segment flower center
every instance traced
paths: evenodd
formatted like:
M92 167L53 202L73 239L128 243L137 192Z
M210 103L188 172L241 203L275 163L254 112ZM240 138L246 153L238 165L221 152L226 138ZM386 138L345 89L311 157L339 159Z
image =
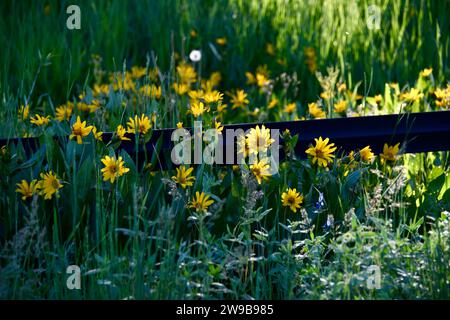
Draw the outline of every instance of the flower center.
M324 154L323 150L319 149L316 149L315 151L317 159L318 158L324 158Z
M59 187L59 183L57 179L53 179L51 183L51 184L54 189L58 189Z
M118 169L116 165L111 165L110 168L110 172L114 174L118 171Z

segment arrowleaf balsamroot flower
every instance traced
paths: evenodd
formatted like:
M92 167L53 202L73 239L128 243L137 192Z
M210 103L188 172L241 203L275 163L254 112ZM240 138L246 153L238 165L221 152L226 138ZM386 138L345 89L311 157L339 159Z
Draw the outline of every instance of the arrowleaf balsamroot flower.
M56 111L55 118L60 122L67 120L69 120L72 114L73 110L73 105L72 107L69 103L68 105L62 105L56 108Z
M271 176L270 169L269 160L266 158L264 158L252 165L250 165L250 168L256 179L259 185L260 184L261 184L263 180L268 180L268 177Z
M197 75L195 70L191 65L184 63L177 66L177 72L181 83L186 84L190 84L196 82Z
M81 122L80 118L78 115L77 120L73 125L72 128L72 133L69 137L69 139L77 138L77 144L82 144L82 138L89 135L92 130L93 126L87 126L86 128L86 121Z
M25 180L23 180L19 183L17 183L17 187L16 192L22 194L22 200L24 201L28 198L33 196L38 190L38 184L36 178L29 183Z
M268 104L268 109L272 109L276 106L278 105L279 101L276 97L273 97Z
M371 162L373 160L374 156L374 154L371 149L370 146L367 146L365 147L359 151L360 156L363 161L367 162Z
M348 105L347 101L343 100L339 101L338 103L334 104L334 112L339 113L340 113L344 112L347 108L347 103Z
M116 132L118 137L119 137L120 140L124 141L129 140L127 141L131 140L131 139L125 136L126 132L126 129L121 125L120 124L117 128Z
M257 84L259 87L263 87L268 85L269 83L270 85L270 81L265 75L258 73L257 72L256 77Z
M135 115L134 119L130 117L128 122L127 123L128 128L127 132L130 133L138 133L143 134L145 135L150 129L152 125L151 124L150 119L145 115L143 113L139 119L137 115Z
M38 114L36 114L35 117L31 117L30 120L31 123L36 125L38 126L42 126L47 125L50 121L50 116L41 116Z
M204 94L203 98L205 102L205 103L209 104L212 103L217 103L223 100L223 94L216 90L213 91L209 92L208 92Z
M400 143L395 144L397 145L391 146L390 146L386 143L385 143L383 148L383 152L380 155L382 162L387 161L394 161L398 158L397 157L399 151L399 147Z
M226 45L227 41L228 40L224 37L220 37L222 38L217 38L216 41L217 44L222 46Z
M200 90L190 90L188 93L188 95L192 103L194 102L198 102L199 100L203 98L204 93L203 90L199 89Z
M262 127L256 126L255 128L251 128L249 133L246 136L246 142L249 149L250 154L257 154L261 151L262 152L266 152L268 148L275 140L271 138L270 133L270 129L266 128L263 124Z
M99 131L98 130L95 126L93 126L92 131L94 138L99 141L103 141L102 138L103 132Z
M326 167L331 160L336 156L332 153L338 148L334 146L334 142L329 144L329 137L324 140L320 137L315 139L316 145L308 148L305 152L313 157L311 162L314 164L317 162L319 166Z
M113 157L106 156L100 161L104 164L104 168L100 169L103 174L103 180L106 181L110 180L110 183L114 183L114 181L124 174L128 172L129 172L129 168L124 167L124 162L121 156L119 156L117 160L115 156Z
M294 188L295 189L288 188L288 190L281 195L282 201L282 205L286 207L289 207L291 211L296 212L300 207L303 202L303 196Z
M293 113L294 112L295 112L297 107L295 102L291 103L290 103L285 106L284 111L285 112L289 114Z
M209 112L209 108L204 106L203 102L192 103L190 110L189 110L192 114L194 117L198 117L202 115L206 112Z
M189 203L188 207L194 209L198 212L206 212L208 209L210 205L214 203L214 200L209 200L210 196L205 194L206 193L202 192L201 193L197 191L196 194Z
M232 109L235 109L240 107L244 107L249 104L249 100L247 98L247 93L244 92L244 90L237 90L235 94L229 94L231 98L230 103L231 101L232 107Z
M162 90L161 86L157 86L153 84L151 85L145 85L138 90L143 94L148 97L154 98L158 100L161 98L162 94Z
M419 89L413 88L408 92L402 93L399 98L408 102L413 102L421 100L424 96L424 95Z
M195 177L191 176L191 174L193 170L193 168L189 168L186 170L185 166L181 166L178 168L176 168L176 176L172 176L172 180L176 183L180 185L183 189L187 187L188 186L192 186L194 181L195 181Z
M18 113L20 117L21 118L23 119L21 120L26 120L28 118L29 114L29 112L30 108L28 104L25 106L21 105L18 111Z
M317 104L318 103L313 102L308 104L308 110L311 115L316 119L325 118L326 114Z
M43 195L45 200L49 200L52 199L53 194L57 194L58 190L63 187L63 186L58 178L56 174L55 175L52 171L48 171L50 172L40 174L41 180L39 180L37 188L40 189L40 194Z
M420 76L423 77L429 77L432 73L433 69L431 68L426 68L420 72Z

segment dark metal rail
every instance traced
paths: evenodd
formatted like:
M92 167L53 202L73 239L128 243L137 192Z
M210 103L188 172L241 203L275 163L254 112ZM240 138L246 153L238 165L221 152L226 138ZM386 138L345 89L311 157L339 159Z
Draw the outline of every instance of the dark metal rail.
M252 123L225 125L223 129L241 129L245 131L258 125L265 125L268 129L280 129L280 135L286 129L290 130L292 135L298 134L299 138L295 151L298 156L305 157L305 151L315 138L320 136L330 138L342 152L358 149L370 144L373 152L378 153L382 152L384 143L394 144L399 142L403 143L403 153L416 153L434 151L445 151L450 150L450 111L439 111L437 112L410 113L395 115L390 115L344 118L280 122ZM146 153L147 159L151 159L156 149L161 163L164 158L163 154L169 152L175 146L171 140L172 129L154 130L150 139L145 145L140 145L138 153ZM14 138L10 139L0 139L0 146L21 141L27 153L31 153L39 148L39 138ZM118 149L125 149L132 157L136 153L134 135L127 135L132 141L122 141ZM103 133L103 139L106 144L112 139L114 133ZM63 142L67 141L67 137L55 137L58 141ZM224 146L228 143L226 139L224 134ZM167 167L167 163L162 166Z

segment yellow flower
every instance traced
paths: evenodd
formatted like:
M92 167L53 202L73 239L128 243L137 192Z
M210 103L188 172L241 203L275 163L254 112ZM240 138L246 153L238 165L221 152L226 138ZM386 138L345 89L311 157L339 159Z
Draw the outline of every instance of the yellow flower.
M183 128L183 122L178 122L177 125L178 130L179 129Z
M367 146L365 147L359 151L360 155L362 160L366 162L371 162L374 157L374 154L371 149L370 146Z
M268 105L268 109L271 109L278 105L279 101L276 97L273 97L270 101Z
M269 55L274 56L275 54L275 46L271 43L267 43L266 46L266 51Z
M188 92L188 95L192 102L197 102L201 99L202 99L204 94L203 90L192 90Z
M145 85L140 88L139 91L143 94L148 97L154 98L159 100L160 99L162 94L162 90L161 86L157 86L153 84L151 85Z
M82 138L90 134L91 130L92 130L93 126L87 126L86 128L86 121L81 122L80 118L78 115L77 120L73 125L72 128L72 133L69 137L69 139L77 138L77 144L82 144Z
M124 77L122 73L116 73L111 76L111 82L113 83L113 87L114 91L123 90L127 90L125 91L131 90L135 91L136 84L130 74L130 73L126 72Z
M266 157L260 161L252 165L250 165L250 168L256 179L259 185L260 184L261 184L263 180L268 180L268 177L271 176L270 169L269 161Z
M172 180L176 183L180 185L183 189L187 187L188 186L192 186L194 181L195 181L195 177L191 176L191 174L194 168L190 168L186 170L185 166L181 166L178 168L176 168L176 176L172 176Z
M240 107L244 107L249 104L249 100L247 98L247 94L243 91L245 90L237 90L235 94L230 94L231 99L230 101L232 104L232 109L234 109Z
M98 100L93 100L92 103L88 104L87 106L89 113L94 113L100 106L100 101Z
M216 41L216 43L222 46L223 46L227 43L227 39L224 37L220 37L222 38L217 38Z
M99 131L98 130L95 126L93 126L92 131L94 138L99 141L102 141L102 136L103 132Z
M221 113L225 113L226 112L227 104L221 104L217 106L217 112Z
M426 68L420 72L420 76L425 78L431 75L431 74L433 70L432 68Z
M146 73L146 68L144 67L133 66L131 69L131 77L137 79L143 77Z
M214 200L209 200L210 196L204 194L206 193L202 192L201 193L197 191L195 196L189 204L189 208L195 209L198 212L206 212L208 209L210 205L214 203Z
M448 85L446 89L437 88L434 92L434 96L435 95L437 99L444 99L450 97L450 85Z
M282 193L282 205L286 207L289 207L294 213L298 211L296 210L299 209L303 201L303 196L294 188L295 189L288 188L287 192Z
M190 29L190 36L193 38L197 37L198 34L197 33L193 28L191 31Z
M202 115L204 113L209 111L209 108L205 108L203 102L199 102L197 103L193 103L189 111L191 112L194 117L198 117Z
M447 85L447 87L448 88L444 89L437 88L434 93L437 99L436 104L439 107L445 107L450 106L450 85Z
M90 112L90 107L87 103L83 102L78 102L76 106L78 107L76 108L82 112Z
M29 110L30 108L28 104L24 107L25 106L21 105L18 111L18 114L21 116L22 120L26 120L28 118L29 114Z
M285 106L284 111L285 112L289 114L290 114L296 111L296 103L290 103Z
M348 157L350 161L350 162L354 161L354 156L355 152L353 150L349 152Z
M338 92L340 93L345 91L346 89L347 91L347 87L345 83L342 83L338 85Z
M317 61L316 52L314 48L310 47L306 47L304 50L304 53L306 60L305 62L308 67L309 71L313 73L316 71L317 67Z
M72 109L71 105L63 105L56 108L56 113L55 118L60 122L67 120L67 121L71 119L70 118L72 114L73 109Z
M94 96L98 96L102 94L107 95L108 95L109 91L109 85L105 84L97 85L99 84L94 84L93 90L93 94Z
M144 135L148 132L151 127L150 119L145 115L143 113L139 119L137 115L135 115L134 119L130 117L128 122L127 123L128 128L127 132L136 134L137 133L144 134Z
M351 100L360 100L364 97L361 95L360 95L357 93L354 94L352 91L348 91L348 95Z
M207 104L220 102L223 98L223 94L216 90L214 90L214 91L206 93L203 97L204 100Z
M281 59L277 59L277 63L280 65L285 66L287 65L287 62L285 58Z
M182 63L176 68L181 83L186 84L190 84L196 82L196 79L197 75L195 69L190 65L186 63Z
M250 154L257 154L261 151L265 153L267 149L275 140L271 138L270 133L270 129L266 128L263 124L262 127L256 126L256 128L251 128L250 131L246 136L246 142L248 146Z
M30 182L30 184L25 180L23 180L19 183L17 183L17 187L16 192L22 194L22 199L24 202L27 198L31 197L37 192L38 188L37 180L35 179Z
M347 108L347 101L343 100L339 101L338 103L334 104L334 110L336 113L340 113L344 112Z
M308 104L309 113L316 119L325 118L326 115L324 111L319 107L318 107L317 103L313 102Z
M254 84L256 83L256 79L254 75L253 74L249 72L245 72L245 75L247 79L247 82L245 82L249 85Z
M174 91L179 95L183 95L187 93L189 89L189 86L186 84L182 83L178 84L179 83L173 83L172 88L173 86Z
M238 154L241 153L243 154L244 158L248 157L249 153L250 153L249 150L247 142L247 140L244 135L240 135L237 139L238 150Z
M394 161L398 158L397 157L399 150L400 143L395 144L397 145L391 146L390 146L386 143L385 143L383 149L383 151L380 155L382 162L387 161Z
M319 166L326 167L331 160L336 156L332 153L338 148L332 143L328 144L329 142L329 137L322 141L322 137L317 138L319 139L315 138L316 145L308 148L305 152L313 157L312 162L314 165L317 161Z
M402 93L399 98L408 102L414 102L419 100L423 98L424 95L418 89L414 88L413 88L408 92Z
M263 87L269 84L269 80L266 76L266 75L259 73L257 73L256 76L256 80L257 84L259 87Z
M58 176L51 171L49 172L40 174L41 179L38 183L38 187L41 191L40 192L41 195L44 195L44 199L48 200L52 198L53 194L57 194L58 190L63 187L63 186L60 181L57 177Z
M375 103L377 103L379 105L382 101L382 97L379 93L378 95L375 95L374 98Z
M221 73L217 71L216 72L212 72L210 76L208 81L211 87L215 87L219 85L222 79ZM210 91L209 89L208 91Z
M322 92L320 95L321 98L325 100L327 100L332 99L330 98L334 95L330 92Z
M31 117L30 120L31 123L36 125L38 126L42 126L47 125L50 121L50 116L43 117L38 114L36 114L35 117Z
M129 172L129 168L124 167L124 162L121 156L120 155L118 159L117 160L115 156L113 157L106 156L100 161L104 164L104 168L100 169L103 174L103 180L106 181L110 180L110 183L114 183L114 181L124 174L128 172Z
M130 140L131 140L131 139L125 136L126 130L122 125L119 125L117 128L116 132L118 137L119 137L119 139L123 141Z
M215 128L218 132L218 134L222 134L224 128L221 124L221 122L215 122Z

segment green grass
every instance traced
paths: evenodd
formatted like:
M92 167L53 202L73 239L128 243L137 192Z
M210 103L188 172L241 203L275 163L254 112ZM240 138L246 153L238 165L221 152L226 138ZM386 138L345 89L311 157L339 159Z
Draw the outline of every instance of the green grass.
M51 9L48 17L44 13L45 2L29 6L26 2L3 1L0 8L4 15L0 22L1 40L6 44L0 57L2 91L12 93L21 100L28 94L39 63L38 52L45 56L52 53L51 65L45 68L37 80L34 101L42 94L49 94L56 103L62 103L75 94L75 87L93 79L89 63L91 54L101 54L107 70L121 70L124 60L129 65L145 65L147 56L154 52L162 69L169 69L170 53L174 50L181 53L200 48L205 52L204 70L220 70L225 76L225 87L239 86L245 79L244 72L264 63L283 71L265 52L266 42L274 43L279 58L285 58L290 72L297 72L302 88L298 98L308 102L318 95L318 83L305 65L304 48L309 47L316 49L318 71L333 65L337 65L350 85L365 80L370 86L371 93L382 92L385 83L391 81L405 83L414 82L420 69L433 66L436 79L441 82L449 76L449 37L450 23L447 18L450 12L450 4L446 1L415 0L401 1L387 0L370 2L381 7L380 30L367 28L367 2L359 1L354 7L344 0L312 1L223 1L195 0L145 1L131 0L127 1L71 1L48 1ZM70 4L79 4L82 15L82 30L70 31L65 26L67 15L64 9ZM226 53L213 42L219 37L227 37ZM211 52L210 44L214 45L221 56L221 61ZM197 29L198 37L191 40L189 32Z
M25 1L1 1L0 38L5 45L0 54L0 85L0 138L29 135L40 137L41 149L28 157L20 144L3 147L0 154L0 299L385 299L448 299L450 287L449 205L450 201L449 152L398 156L397 160L383 163L379 157L367 164L355 149L354 159L338 150L334 161L325 169L290 154L280 167L280 172L259 185L249 167L195 165L195 184L185 190L171 180L175 170L160 171L156 159L144 159L151 169L139 167L133 156L117 149L118 140L108 146L89 135L80 146L74 140L59 145L52 137L69 134L77 116L104 131L113 131L136 114L157 115L155 127L174 127L179 120L189 127L194 118L186 113L190 101L169 89L177 78L175 66L194 49L202 49L202 62L194 66L200 78L206 79L216 70L223 76L218 91L244 88L250 101L248 111L232 110L228 96L223 99L230 105L224 116L214 108L202 118L206 129L213 126L213 117L223 116L222 123L293 120L296 116L310 118L307 103L320 101L327 117L438 110L434 90L445 87L449 78L449 1L372 1L382 9L380 30L367 29L367 3L359 0L353 8L348 1L246 1L242 0L88 1L51 1L31 4ZM145 97L138 89L151 81L147 76L136 82L136 90L112 90L100 96L101 104L97 112L89 113L77 109L81 100L91 103L93 84L109 83L106 76L99 80L97 71L126 73L133 66L160 67L161 99ZM29 181L52 169L64 185L50 201L37 194L23 201L15 186L23 179ZM119 154L130 171L112 184L102 180L103 156ZM266 64L274 84L273 91L246 84L245 73ZM38 127L21 118L17 111L25 102L31 105L30 115L47 114L53 118L48 127ZM71 31L65 28L65 7L70 4L80 4L82 29ZM280 200L287 188L296 188L304 197L301 209L293 214ZM215 202L206 213L197 213L188 205L196 191L208 193ZM68 290L66 268L73 264L81 266L81 290ZM53 119L56 107L72 100L77 105L69 120L60 122ZM373 290L367 285L374 265L380 269L381 287ZM408 103L401 95L415 87L424 97ZM339 100L349 101L348 114L334 113L333 104ZM336 92L336 80L363 97L357 101L347 92ZM329 100L317 98L330 82L336 96ZM294 101L298 109L291 115L283 111L283 106ZM287 143L282 147L292 150L297 138L285 136ZM102 56L101 67L92 65L92 53ZM281 103L272 110L266 105L275 95ZM417 76L426 67L434 68L431 77ZM333 66L340 72L334 81L326 68ZM275 57L265 52L268 42L275 46ZM377 106L373 101L375 94L382 94L383 102ZM315 49L315 58L307 57L306 47ZM220 36L228 40L224 47L215 42ZM310 68L313 63L324 76L324 80ZM400 90L389 88L391 82L399 82Z

